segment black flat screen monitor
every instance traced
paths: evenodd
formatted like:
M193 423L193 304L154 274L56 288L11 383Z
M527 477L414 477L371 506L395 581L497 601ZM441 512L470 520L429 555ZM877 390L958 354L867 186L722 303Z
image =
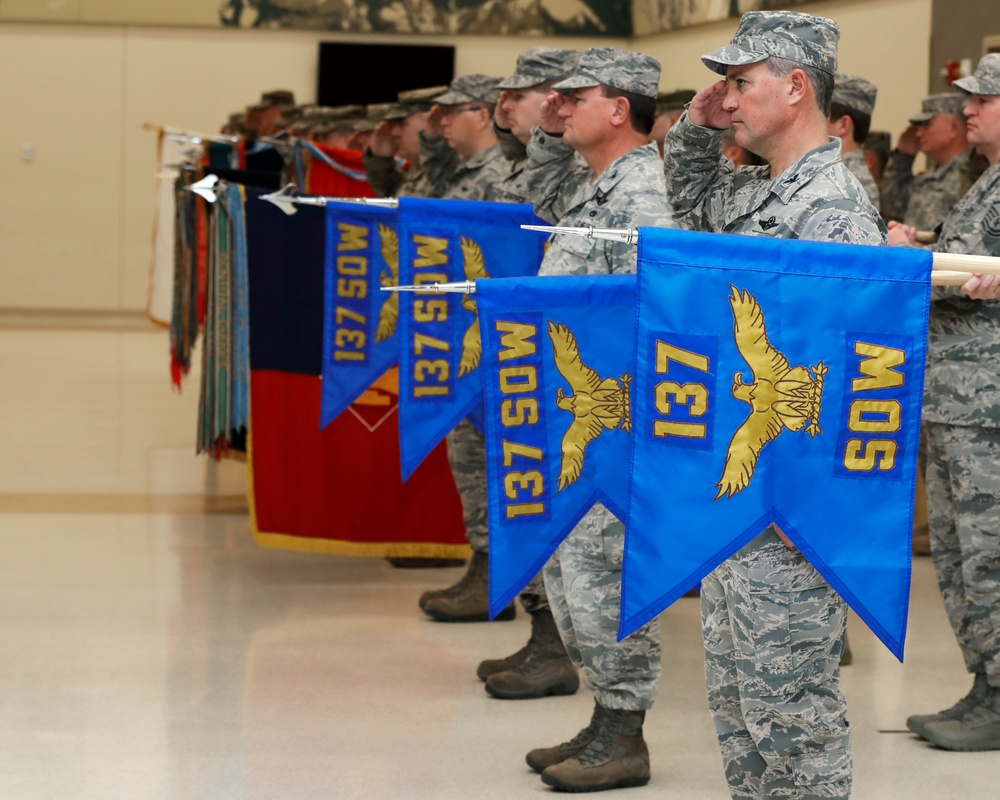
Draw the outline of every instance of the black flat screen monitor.
M454 46L440 45L350 44L339 42L320 42L317 101L320 105L329 106L391 102L397 100L397 94L401 91L449 84L454 76Z

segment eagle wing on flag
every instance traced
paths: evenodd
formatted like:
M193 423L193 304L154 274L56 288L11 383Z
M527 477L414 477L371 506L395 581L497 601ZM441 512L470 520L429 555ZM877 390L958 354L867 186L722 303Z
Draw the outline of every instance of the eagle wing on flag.
M746 488L750 483L759 454L764 445L776 438L785 427L772 404L776 399L774 388L780 379L790 372L790 364L787 358L771 346L767 338L763 313L755 298L747 291L730 286L732 293L730 298L734 319L734 338L741 355L753 371L753 383L744 385L740 372L733 375L732 396L751 405L751 413L734 434L728 449L722 476L716 486L718 490L715 500L725 495L730 497Z
M381 255L389 271L382 274L379 281L381 286L398 286L398 238L394 228L379 222L378 227L381 245ZM397 324L399 309L399 300L397 292L390 292L380 310L375 339L377 343L389 339L393 334Z
M563 436L561 470L558 483L560 491L575 482L580 477L586 445L601 433L604 426L598 417L585 408L578 408L577 401L590 398L593 392L599 388L602 382L599 373L583 364L575 337L569 329L562 325L550 321L548 331L553 347L554 360L557 369L572 389L572 395L566 396L561 388L557 390L557 406L573 413L575 419Z
M789 371L790 364L787 358L771 346L767 338L763 313L755 298L746 290L741 291L730 285L732 292L730 299L734 317L734 336L738 349L751 368L758 379L762 377L775 381Z
M471 372L477 367L481 359L482 349L475 299L465 294L462 300L462 307L476 316L463 337L462 352L458 369L458 375L462 376ZM460 240L460 245L463 255L463 268L466 279L472 281L490 277L485 268L483 254L478 244L473 240L463 236Z

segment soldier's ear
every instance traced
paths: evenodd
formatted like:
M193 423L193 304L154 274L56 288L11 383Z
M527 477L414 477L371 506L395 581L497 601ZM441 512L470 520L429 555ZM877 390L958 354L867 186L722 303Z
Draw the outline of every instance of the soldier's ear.
M809 79L802 69L796 68L789 73L786 78L786 85L788 89L788 95L790 103L795 104L800 103L804 100L811 97L813 92Z
M622 125L628 123L630 118L630 105L628 100L623 97L615 97L615 105L612 114L612 124L616 126Z

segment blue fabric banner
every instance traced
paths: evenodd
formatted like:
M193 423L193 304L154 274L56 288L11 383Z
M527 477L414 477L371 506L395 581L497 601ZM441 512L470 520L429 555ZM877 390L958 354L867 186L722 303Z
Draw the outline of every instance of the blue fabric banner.
M504 609L533 577L595 501L600 501L624 522L627 505L631 417L630 387L633 373L636 275L604 275L492 280L478 283L476 294L482 338L490 564L489 599L491 618Z
M475 425L481 418L482 393L481 346L475 295L407 292L400 299L400 442L402 476L404 481L457 423L469 415ZM522 224L543 224L526 204L400 198L398 220L401 286L535 275L542 258L545 236L518 228Z
M326 231L321 429L344 411L387 370L397 364L399 351L397 327L398 293L380 291L380 286L398 286L398 239L396 231L396 210L350 203L327 203L326 208Z
M922 397L931 254L913 249L867 247L642 228L639 243L639 293L630 507L626 538L620 637L640 627L772 522L780 528L898 658L902 658L909 594L913 499Z

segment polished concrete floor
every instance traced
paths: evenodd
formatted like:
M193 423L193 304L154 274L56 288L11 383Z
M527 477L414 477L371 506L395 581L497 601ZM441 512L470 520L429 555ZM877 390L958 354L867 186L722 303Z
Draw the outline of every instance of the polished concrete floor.
M415 602L420 590L456 580L459 570L396 571L379 559L348 559L258 549L250 539L242 464L210 462L193 454L198 379L192 374L179 396L168 383L166 334L140 321L0 319L0 800L196 800L335 800L509 798L552 794L522 762L527 749L567 739L586 723L593 702L589 695L516 702L491 700L473 674L478 661L517 650L528 635L528 621L457 626L422 619ZM966 692L969 684L943 614L928 559L916 560L906 664L899 665L855 617L849 624L856 662L843 673L854 733L856 799L997 799L999 754L955 754L936 750L903 730L907 713L938 710ZM626 790L628 796L708 800L728 797L704 698L697 601L684 598L662 615L665 667L657 706L646 719L654 776L649 788Z

